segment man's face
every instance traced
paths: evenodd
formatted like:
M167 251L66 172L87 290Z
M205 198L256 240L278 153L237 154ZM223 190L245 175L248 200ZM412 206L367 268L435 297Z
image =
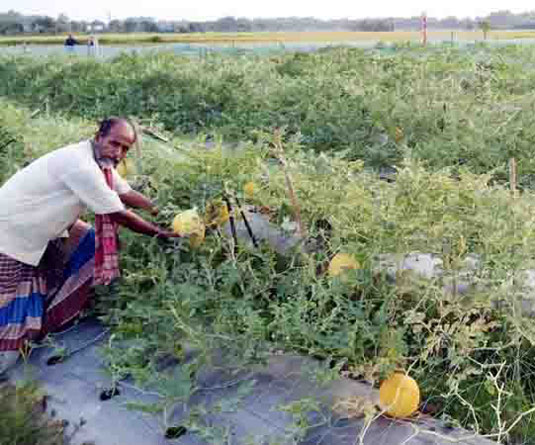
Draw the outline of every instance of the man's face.
M107 135L103 136L98 134L95 136L96 154L98 159L111 161L115 168L120 161L126 157L128 151L135 141L135 134L131 126L125 122L121 122L116 124L112 127Z

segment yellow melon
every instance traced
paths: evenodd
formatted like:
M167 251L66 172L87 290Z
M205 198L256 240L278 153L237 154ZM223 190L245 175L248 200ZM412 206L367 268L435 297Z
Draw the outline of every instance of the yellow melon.
M134 175L137 173L137 169L135 164L133 160L128 158L126 158L119 162L119 163L116 168L117 171L121 177L125 178L128 176Z
M348 270L354 270L360 268L359 264L352 255L344 253L338 253L331 260L329 265L328 272L331 277L335 277L340 275L344 272Z
M254 182L250 181L246 183L243 188L244 194L247 199L252 199L254 196L255 186Z
M417 410L420 403L420 391L418 385L415 380L404 373L399 371L392 374L389 378L382 382L379 393L379 397L381 408L385 410L386 414L392 417L399 418L409 417Z
M189 236L190 246L193 247L198 247L204 241L205 233L205 227L203 222L196 209L191 209L186 211L182 212L175 216L172 225L174 232L182 236Z
M205 222L207 226L213 227L222 225L229 220L229 214L228 209L225 203L221 200L217 200L208 203L205 213Z

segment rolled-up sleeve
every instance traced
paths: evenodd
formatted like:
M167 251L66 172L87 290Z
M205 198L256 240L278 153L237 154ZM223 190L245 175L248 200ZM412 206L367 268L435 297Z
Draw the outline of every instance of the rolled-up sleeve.
M122 195L128 193L132 190L130 186L126 180L121 177L115 169L113 169L112 172L113 176L114 188L118 195Z
M81 168L67 172L61 176L61 180L80 200L84 205L96 214L106 214L119 212L125 210L125 206L120 199L118 193L110 188L106 182L104 175L99 171L89 168Z

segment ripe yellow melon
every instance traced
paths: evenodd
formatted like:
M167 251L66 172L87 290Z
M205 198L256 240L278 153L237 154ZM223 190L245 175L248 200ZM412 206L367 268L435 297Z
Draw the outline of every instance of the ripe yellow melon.
M328 272L331 277L335 277L340 275L344 272L348 270L354 270L360 268L359 264L352 255L344 253L337 253L332 259L329 265Z
M221 200L217 200L209 203L206 208L205 215L205 222L207 226L213 227L222 225L229 220L229 214L228 209L225 203Z
M420 391L418 385L414 379L402 372L395 372L389 378L382 382L380 388L379 397L381 408L385 410L386 414L392 417L399 418L409 417L417 410L420 403Z
M117 171L121 177L125 178L128 176L134 175L137 173L137 169L135 164L133 160L128 158L126 158L119 162L119 163L116 168Z
M190 246L193 247L197 247L203 243L205 235L205 227L196 209L192 209L182 212L175 216L172 225L174 232L182 236L189 236Z
M246 183L243 188L244 194L247 199L252 199L254 196L255 186L254 182L250 181Z

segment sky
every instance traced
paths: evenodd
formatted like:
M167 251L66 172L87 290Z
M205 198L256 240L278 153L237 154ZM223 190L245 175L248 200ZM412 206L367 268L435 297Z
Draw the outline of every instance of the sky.
M254 18L264 17L314 17L322 19L348 18L352 19L378 17L406 17L419 16L424 10L429 17L443 18L447 16L468 17L472 18L485 16L492 12L507 10L516 13L535 10L535 4L526 0L447 0L440 2L436 0L405 0L401 1L387 0L364 1L332 0L311 1L307 0L270 0L266 1L244 0L197 0L193 1L165 0L137 1L125 0L0 0L0 11L5 12L11 9L24 14L37 14L55 17L62 13L75 20L90 20L97 19L106 21L110 17L114 19L142 16L173 20L211 20L227 16Z

